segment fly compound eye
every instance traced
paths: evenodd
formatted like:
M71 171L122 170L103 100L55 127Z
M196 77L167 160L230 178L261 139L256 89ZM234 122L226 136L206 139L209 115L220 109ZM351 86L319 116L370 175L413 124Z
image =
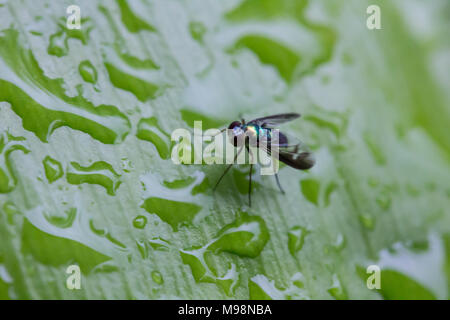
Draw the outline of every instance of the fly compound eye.
M228 129L233 130L236 128L241 126L241 122L237 121L232 122L229 126Z

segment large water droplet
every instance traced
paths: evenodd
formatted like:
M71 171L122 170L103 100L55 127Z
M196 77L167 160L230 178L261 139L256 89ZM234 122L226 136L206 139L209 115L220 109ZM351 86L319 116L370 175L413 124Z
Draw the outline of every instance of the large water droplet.
M17 181L16 177L11 169L11 166L9 158L12 152L19 150L25 153L29 153L29 150L24 142L25 138L21 137L14 137L8 133L4 132L0 134L0 193L7 193L11 191L16 187Z
M158 120L154 117L150 117L152 118L141 119L138 124L137 134L136 135L139 139L151 142L156 148L161 158L166 159L170 159L170 152L171 142L170 135L163 131L159 125Z
M115 107L105 105L95 106L81 95L70 97L66 95L62 79L49 79L40 67L31 50L22 48L18 32L13 29L5 29L0 37L0 65L0 69L4 71L0 74L0 100L9 102L13 111L21 118L24 129L31 131L43 142L47 142L52 133L59 127L67 126L75 130L79 130L104 143L110 144L122 142L130 130L130 123L127 117Z
M66 174L67 181L71 184L78 185L85 183L99 185L104 187L109 195L115 195L116 191L121 183L120 176L114 169L110 164L103 161L93 163L91 166L84 167L79 164L75 162L71 162Z
M62 165L58 161L54 159L49 156L47 156L43 161L44 168L46 177L50 184L62 177L64 173L63 170Z

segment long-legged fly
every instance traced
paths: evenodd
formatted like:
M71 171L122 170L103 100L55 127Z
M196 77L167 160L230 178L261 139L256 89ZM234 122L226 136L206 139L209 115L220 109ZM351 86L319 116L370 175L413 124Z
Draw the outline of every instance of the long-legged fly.
M295 169L304 170L310 169L315 163L313 156L305 147L301 142L294 138L288 137L285 133L278 132L278 139L275 141L271 141L273 130L279 125L291 121L300 117L300 114L294 113L285 113L256 119L246 123L244 119L232 122L228 127L229 137L234 146L239 148L233 162L226 168L214 187L215 190L225 175L230 169L245 146L248 153L252 156L249 141L256 141L256 147L261 148L270 156L274 156L271 151L271 147L276 146L278 150L277 152L278 160ZM249 205L251 208L252 178L252 174L253 164L251 161L249 176ZM280 183L279 178L276 172L275 177L278 187L283 194L285 193ZM223 128L222 132L227 130ZM239 138L246 137L243 139Z

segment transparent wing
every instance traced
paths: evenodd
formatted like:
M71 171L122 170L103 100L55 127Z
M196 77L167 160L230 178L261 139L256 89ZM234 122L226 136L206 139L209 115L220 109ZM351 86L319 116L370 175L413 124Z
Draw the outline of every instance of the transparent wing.
M248 124L253 124L266 128L272 128L282 124L296 119L300 117L300 114L296 113L285 113L283 114L273 115L271 116L260 118L255 119L250 121Z
M313 155L307 146L299 140L280 132L279 135L279 140L277 144L275 139L273 143L265 137L259 140L259 148L263 149L267 154L296 169L305 170L309 169L314 166L315 162Z

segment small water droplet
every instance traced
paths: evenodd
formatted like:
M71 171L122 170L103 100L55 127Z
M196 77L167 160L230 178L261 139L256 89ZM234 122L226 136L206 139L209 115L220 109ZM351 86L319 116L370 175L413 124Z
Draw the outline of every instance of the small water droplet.
M136 228L141 229L145 228L145 227L147 223L147 218L144 216L140 215L136 217L135 217L133 221L133 226Z
M63 170L62 165L58 161L54 159L49 156L47 156L43 161L44 168L46 177L50 184L62 177L64 173Z
M336 273L335 275L334 273L332 280L332 284L331 286L327 291L337 300L347 300L348 298L348 296L345 289L342 285L340 280Z
M152 271L151 275L154 282L161 285L162 284L164 283L163 277L161 273L160 272L155 270L156 271Z
M94 84L97 82L97 72L95 68L89 60L83 60L79 65L78 70L84 81Z
M302 192L306 199L310 202L316 205L319 205L319 201L320 183L318 180L314 179L305 179L300 181L301 189Z
M372 216L372 215L365 213L366 214L361 214L359 215L359 219L362 225L366 228L370 230L373 230L375 225L375 220Z
M288 233L288 246L289 250L292 255L295 255L295 253L301 250L304 244L304 240L306 235L308 234L308 230L306 228L299 226L294 226Z

